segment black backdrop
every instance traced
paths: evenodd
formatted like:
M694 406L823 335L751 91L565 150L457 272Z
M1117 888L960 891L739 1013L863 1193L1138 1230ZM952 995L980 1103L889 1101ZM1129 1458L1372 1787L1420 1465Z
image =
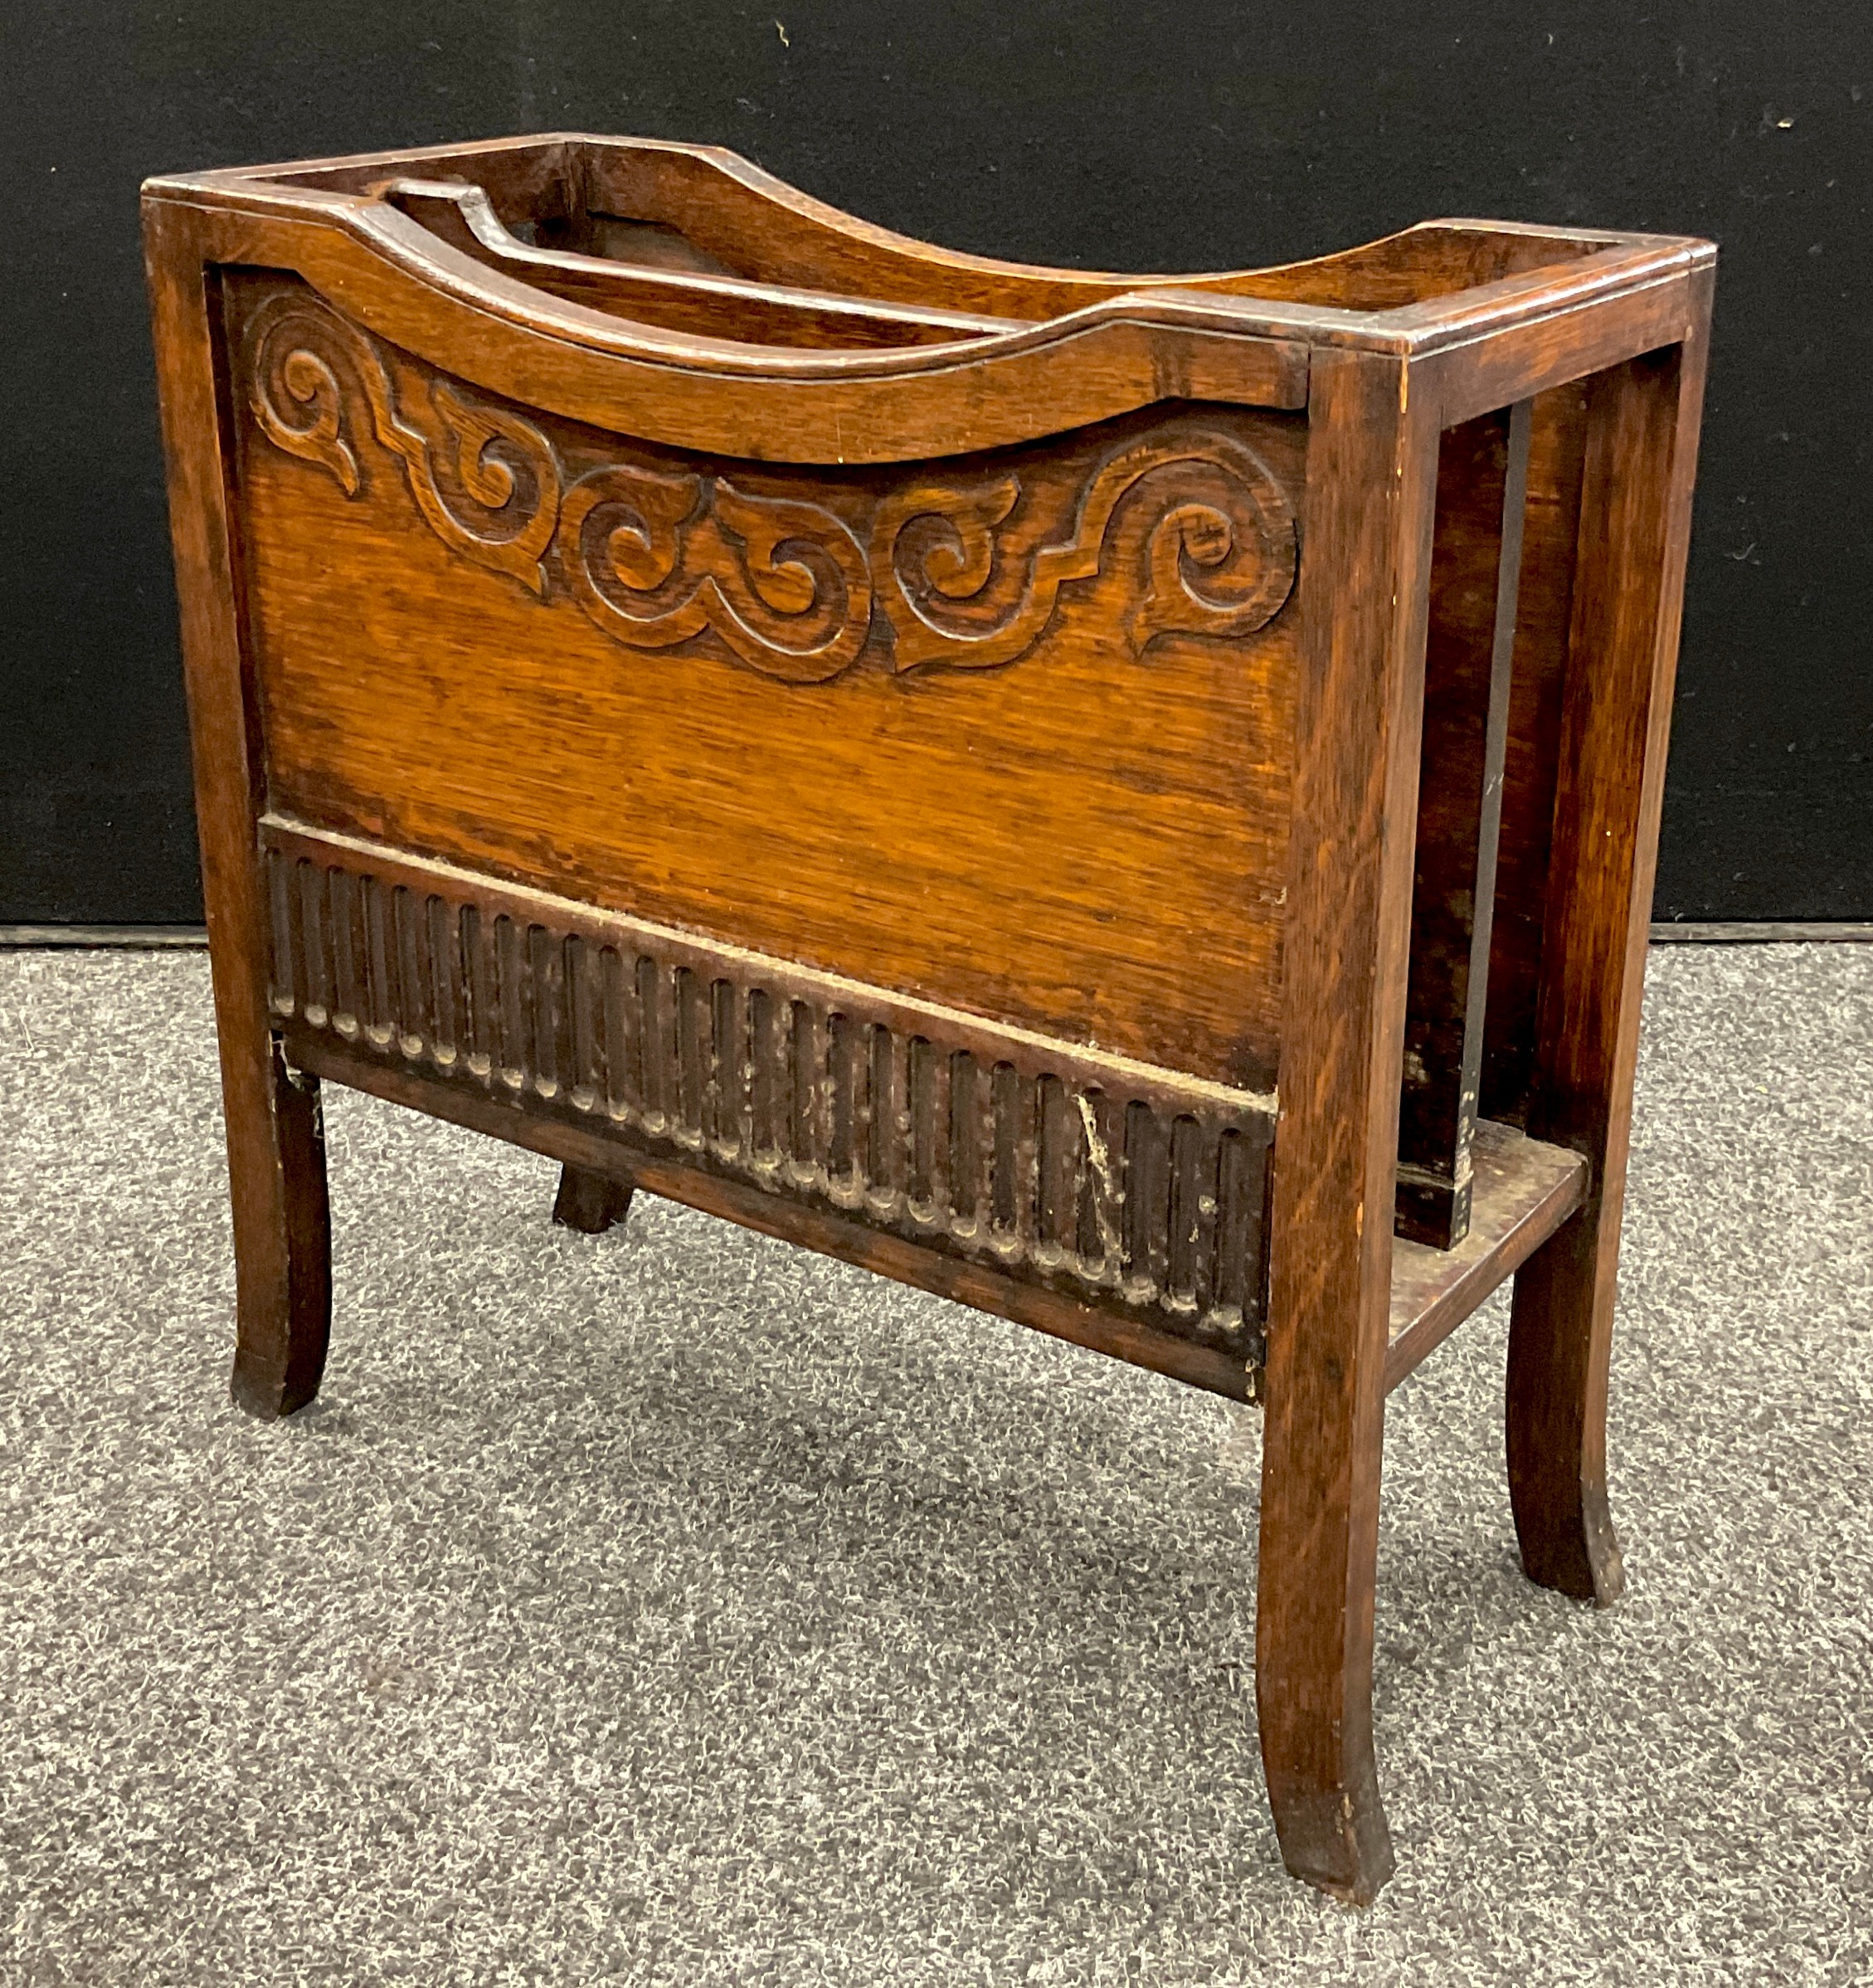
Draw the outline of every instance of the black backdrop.
M5 185L0 291L0 920L190 921L199 915L186 744L136 222L136 183L147 173L547 129L604 129L720 142L854 213L950 246L1021 259L1137 269L1214 267L1292 258L1446 212L1708 234L1722 243L1716 330L1657 915L1693 918L1873 918L1873 582L1866 494L1873 431L1873 10L1846 0L1704 0L1695 5L1343 1L1129 0L1072 6L1038 0L167 0L16 1L0 51Z

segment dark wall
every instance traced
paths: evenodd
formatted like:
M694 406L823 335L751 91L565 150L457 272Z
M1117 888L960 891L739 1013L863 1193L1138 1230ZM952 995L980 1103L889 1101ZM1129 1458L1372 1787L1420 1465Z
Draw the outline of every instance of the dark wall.
M8 197L2 219L4 676L0 681L0 919L188 920L198 915L185 738L136 223L136 183L147 173L562 127L718 141L854 213L951 246L1017 258L1145 270L1262 263L1350 244L1428 216L1452 213L1709 234L1723 244L1715 349L1657 914L1691 918L1873 918L1873 576L1865 501L1873 421L1873 10L1832 0L1722 0L1651 10L1559 0L1550 8L1321 0L1301 5L854 0L511 0L298 1L172 0L161 7L73 0L14 9L0 56Z

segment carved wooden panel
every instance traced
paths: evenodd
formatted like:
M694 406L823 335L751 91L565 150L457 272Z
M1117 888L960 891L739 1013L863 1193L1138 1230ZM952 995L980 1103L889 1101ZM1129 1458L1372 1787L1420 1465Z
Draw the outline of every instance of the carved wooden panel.
M679 454L497 399L368 336L301 283L245 271L222 294L245 587L270 798L294 819L400 847L1250 1090L1272 1085L1277 1065L1295 668L1296 492L1304 476L1305 425L1298 417L1180 402L1024 446L917 465L802 467Z
M246 323L239 380L258 427L276 447L326 468L351 498L364 492L359 439L367 431L396 461L424 520L449 548L540 594L562 587L606 633L635 650L669 649L708 629L742 663L786 681L825 682L870 650L898 671L927 665L995 667L1028 653L1052 620L1063 586L1103 580L1117 608L1113 623L1136 657L1172 630L1219 638L1253 633L1273 616L1293 589L1296 523L1285 492L1253 449L1234 435L1186 419L1108 447L1061 494L1010 471L977 477L913 475L878 492L862 529L819 500L760 495L722 473L659 470L624 460L572 473L542 427L412 366L305 290L270 295Z
M296 1031L318 1031L420 1071L608 1132L630 1147L670 1156L1118 1310L1154 1328L1255 1361L1260 1358L1265 1190L1275 1102L902 998L880 990L275 821L262 828L273 918L272 1014L291 1045Z

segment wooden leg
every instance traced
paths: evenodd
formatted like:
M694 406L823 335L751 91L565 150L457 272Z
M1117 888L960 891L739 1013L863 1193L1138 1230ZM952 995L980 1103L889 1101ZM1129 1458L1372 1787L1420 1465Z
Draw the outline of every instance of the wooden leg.
M598 1235L625 1220L633 1198L633 1188L612 1178L567 1163L562 1167L552 1218L556 1224L589 1235Z
M1375 1568L1409 923L1438 427L1424 396L1409 394L1396 361L1323 352L1311 368L1297 762L1283 962L1285 1019L1273 1184L1257 1640L1258 1705L1267 1786L1284 1859L1294 1874L1355 1904L1370 1901L1394 1867L1374 1761L1372 1704Z
M1509 1484L1524 1565L1534 1581L1604 1606L1622 1593L1625 1579L1606 1493L1606 1411L1619 1240L1644 968L1675 664L1705 345L1701 316L1686 344L1612 368L1590 382L1580 519L1528 1131L1585 1153L1591 1167L1586 1205L1515 1277L1506 1386L1506 1430Z
M313 1399L323 1373L330 1318L329 1218L318 1081L288 1068L270 1024L268 893L257 860L254 826L265 806L265 781L251 749L260 732L248 698L220 451L225 427L210 306L203 215L179 208L151 221L151 290L170 472L172 527L189 699L203 891L217 1022L236 1258L238 1338L231 1389L236 1404L264 1418L288 1414Z
M231 1391L236 1405L266 1420L289 1414L314 1398L328 1353L330 1316L330 1228L319 1079L287 1067L275 1040L268 1035L265 1065L258 1070L226 1072L224 1078L236 1266L237 1339Z
M1365 1454L1321 1455L1292 1416L1274 1413L1272 1396L1265 1435L1256 1640L1258 1714L1266 1782L1284 1862L1292 1873L1352 1904L1368 1904L1394 1869L1394 1854L1377 1780L1371 1706L1379 1474L1378 1431L1362 1445Z
M1511 1501L1525 1571L1532 1581L1579 1600L1608 1606L1625 1591L1623 1565L1611 1515L1606 1482L1606 1417L1617 1249L1618 1210L1610 1240L1604 1236L1604 1215L1584 1209L1525 1264L1515 1279L1508 1365L1506 1429Z

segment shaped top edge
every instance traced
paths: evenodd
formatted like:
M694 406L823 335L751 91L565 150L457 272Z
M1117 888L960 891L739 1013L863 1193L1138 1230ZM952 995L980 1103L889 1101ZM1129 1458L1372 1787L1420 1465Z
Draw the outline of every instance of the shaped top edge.
M940 247L856 217L791 186L726 148L565 132L155 177L144 183L147 197L299 209L311 217L381 205L377 186L400 175L463 178L479 186L516 241L589 251L615 266L654 266L893 305L1034 324L1160 289L1253 311L1271 305L1304 337L1316 311L1332 341L1410 351L1503 285L1525 300L1551 287L1559 299L1579 290L1584 261L1610 280L1709 261L1714 245L1691 237L1457 218L1426 221L1358 246L1296 261L1221 271L1127 274L1020 264Z

